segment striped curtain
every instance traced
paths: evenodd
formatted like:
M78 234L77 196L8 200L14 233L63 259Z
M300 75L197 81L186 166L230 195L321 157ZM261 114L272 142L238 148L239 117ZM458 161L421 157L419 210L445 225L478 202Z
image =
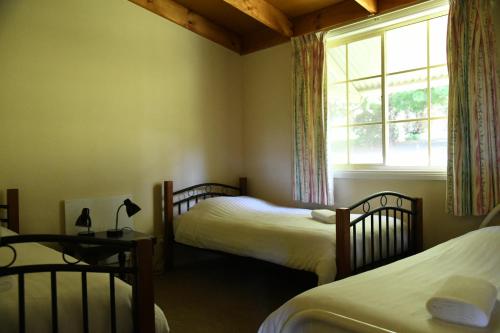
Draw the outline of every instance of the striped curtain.
M326 156L327 118L325 61L325 33L314 33L292 38L293 56L293 109L294 131L294 174L293 195L294 199L301 202L328 205L333 204L333 196L328 189L333 187L328 181L327 160Z
M448 212L459 216L470 215L484 215L500 202L500 119L499 82L496 73L496 61L492 11L489 0L451 0L448 27L448 65L450 82L449 91L448 167L447 198Z

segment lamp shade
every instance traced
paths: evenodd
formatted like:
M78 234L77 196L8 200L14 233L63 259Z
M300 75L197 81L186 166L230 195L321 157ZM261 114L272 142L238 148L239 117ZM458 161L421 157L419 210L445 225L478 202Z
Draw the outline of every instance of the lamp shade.
M90 214L90 209L88 208L84 208L83 207L82 212L75 222L75 225L81 227L86 227L88 231L79 232L78 235L83 236L93 236L96 234L90 230L91 224L92 224Z
M90 209L88 208L84 208L83 207L82 212L77 219L75 223L76 226L85 227L90 227L91 225Z
M129 199L124 200L124 202L127 214L130 217L134 215L142 209L136 204L134 203Z
M141 210L141 208L130 200L131 199L125 199L123 203L118 208L116 214L116 220L115 229L113 229L107 230L107 236L110 237L120 237L124 234L122 229L118 229L118 222L119 212L122 207L125 206L128 217L130 217L134 215Z

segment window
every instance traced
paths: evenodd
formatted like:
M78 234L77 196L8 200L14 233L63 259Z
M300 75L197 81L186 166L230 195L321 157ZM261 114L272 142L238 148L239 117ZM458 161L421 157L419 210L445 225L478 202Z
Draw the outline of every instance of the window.
M328 139L329 161L339 167L349 169L362 168L445 169L447 159L447 127L448 77L446 59L446 42L447 16L442 13L395 24L367 32L329 39L327 44L328 96L329 118Z

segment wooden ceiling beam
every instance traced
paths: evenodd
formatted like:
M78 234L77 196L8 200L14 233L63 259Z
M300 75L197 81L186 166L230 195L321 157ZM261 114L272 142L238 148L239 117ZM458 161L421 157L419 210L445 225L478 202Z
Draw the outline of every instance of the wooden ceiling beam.
M379 12L383 12L390 11L420 3L428 1L429 0L379 0L378 3L378 8Z
M353 21L368 17L370 15L364 8L360 6L354 1L343 1L338 3L314 12L297 17L293 20L295 36L303 35L308 33L320 31Z
M251 17L280 34L287 37L291 37L293 34L293 25L285 14L281 11L266 1L264 0L222 0L225 2Z
M284 43L290 41L290 38L284 36L279 34L272 30L263 27L263 28L250 33L245 35L243 38L242 53L243 55Z
M355 2L356 2L360 5L367 11L372 14L378 13L377 12L377 0L355 0Z
M324 30L354 22L368 17L373 14L365 7L358 5L362 2L371 2L364 0L356 0L354 1L344 1L308 14L302 15L291 20L294 26L294 36L299 36L305 34ZM393 11L402 8L419 3L425 2L430 0L380 0L374 1L376 4L377 14Z
M241 53L242 47L241 38L237 34L222 27L172 0L128 0L134 3L177 24L198 34L238 53Z

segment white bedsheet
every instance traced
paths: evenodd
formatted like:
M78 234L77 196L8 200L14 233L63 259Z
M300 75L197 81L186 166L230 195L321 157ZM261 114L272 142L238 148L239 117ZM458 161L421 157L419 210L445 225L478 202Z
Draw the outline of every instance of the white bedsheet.
M395 332L428 332L445 333L486 332L500 332L500 304L498 300L492 314L489 326L482 329L448 323L431 317L425 306L426 302L452 274L477 277L488 281L500 289L500 227L490 227L472 232L439 245L417 255L371 271L312 289L295 297L283 305L266 319L260 327L259 333L295 332L297 328L294 323L300 317L300 321L308 325L301 325L301 333L346 332L369 332L374 330L363 330L362 324L356 324L356 320ZM318 313L332 313L350 318L351 330L341 330L342 321L334 316L329 316L327 321L318 319Z
M26 312L26 332L52 332L50 302L50 273L45 273L25 274ZM83 331L81 296L81 273L57 273L58 308L59 331L76 333ZM110 328L109 275L105 274L88 274L89 327L91 332L108 332ZM0 278L0 304L0 330L4 333L18 332L18 296L17 277L8 276ZM14 244L17 252L17 259L14 266L26 265L35 263L44 264L64 263L61 253L42 245L34 243ZM133 326L131 313L132 301L131 286L115 278L117 323L117 332L133 332ZM155 324L157 333L165 333L169 331L168 323L161 309L155 305ZM10 261L11 251L2 247L0 251L0 265L4 265ZM7 229L0 227L0 236L16 235L15 233Z
M334 281L336 270L335 258L336 228L335 224L325 224L312 219L310 210L276 206L262 200L250 197L241 196L239 197L218 197L205 200L194 206L190 211L179 216L174 222L175 240L180 243L201 248L216 250L238 255L245 256L267 261L292 268L314 272L318 277L318 285ZM362 260L361 251L362 241L361 228L357 228L357 258L358 264ZM368 249L370 231L368 222L366 230L367 235L366 244ZM392 231L393 223L391 217L389 227ZM385 256L385 239L383 239L383 252ZM388 251L392 254L394 250L392 245ZM375 259L378 255L378 246L376 246ZM374 227L376 236L379 227ZM398 243L400 235L398 231L397 237ZM408 242L405 238L405 249ZM353 214L351 218L360 216ZM395 225L399 227L399 219ZM390 244L393 238L391 233Z

